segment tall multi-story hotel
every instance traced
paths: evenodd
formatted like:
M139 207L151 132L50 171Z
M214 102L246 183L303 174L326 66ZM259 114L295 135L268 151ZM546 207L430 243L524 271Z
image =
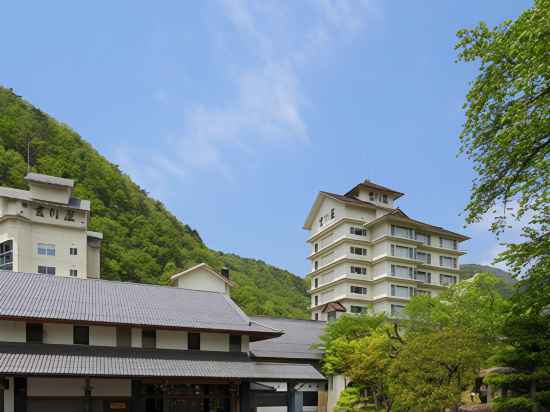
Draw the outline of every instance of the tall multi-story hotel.
M307 242L310 248L309 259L311 263L311 315L314 320L331 320L343 313L362 313L370 307L376 312L385 312L389 315L399 317L407 302L415 295L436 295L444 288L457 282L460 276L459 258L465 253L458 246L469 237L413 219L395 205L396 200L405 194L365 180L343 195L325 192L319 193L305 221L304 228L310 232Z
M90 201L72 197L74 180L34 173L29 173L25 178L29 185L29 190L23 190L7 187L0 187L0 270L8 270L18 272L30 272L82 278L98 278L100 274L100 249L103 234L87 230L90 211Z

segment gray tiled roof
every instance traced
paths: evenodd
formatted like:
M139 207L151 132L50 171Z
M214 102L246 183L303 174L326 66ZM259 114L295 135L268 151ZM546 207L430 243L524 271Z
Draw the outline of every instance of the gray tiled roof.
M8 343L0 343L0 375L17 374L40 376L136 377L232 378L241 379L287 379L307 381L317 381L325 379L315 368L308 364L284 364L252 361L246 354L223 352L194 352L190 351L126 348L88 347L72 345L51 345Z
M0 187L0 196L31 202L34 200L31 195L30 191L12 188L6 187ZM90 211L91 205L89 200L78 199L71 197L68 204L64 204L62 205L70 208L83 210ZM50 203L52 202L48 202L40 201L40 203ZM60 205L58 203L51 203L56 205Z
M278 336L280 331L252 322L228 296L220 293L151 285L123 282L89 279L80 279L29 273L23 273L0 271L0 318L15 318L83 322L93 324L101 324L147 326L161 328L206 329L215 331L240 332L263 338Z
M311 345L319 342L319 338L323 332L325 322L319 321L268 317L256 316L258 317L250 317L257 323L281 330L285 333L280 337L263 341L254 342L250 344L252 354L258 358L298 359L319 360L322 356L322 351L318 349L312 349Z
M70 188L74 187L74 180L60 177L42 174L36 173L28 173L25 178L28 181L32 181L36 182L56 185L70 187Z

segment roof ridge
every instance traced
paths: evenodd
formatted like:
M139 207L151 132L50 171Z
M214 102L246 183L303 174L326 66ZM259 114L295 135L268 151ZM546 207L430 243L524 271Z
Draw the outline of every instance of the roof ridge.
M9 270L0 270L0 274L3 272L33 276L39 277L47 279L58 279L61 281L69 280L70 281L95 282L102 283L111 283L125 285L132 285L144 287L151 287L164 288L172 290L187 290L196 292L213 293L224 295L223 293L214 291L204 290L185 288L181 288L168 285L154 284L133 282L117 280L102 279L90 278L82 278L66 276L55 276L33 272L24 272Z

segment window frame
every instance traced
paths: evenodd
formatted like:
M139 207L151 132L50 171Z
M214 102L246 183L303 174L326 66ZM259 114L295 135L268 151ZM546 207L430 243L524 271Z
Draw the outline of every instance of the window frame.
M229 352L238 353L242 352L242 335L229 335ZM232 339L234 340L238 339L238 342L234 341L232 343Z
M119 326L121 327L116 327L116 347L125 348L133 347L132 346L132 329L131 327L127 327ZM127 336L123 336L123 332L126 333L127 331ZM124 342L127 338L127 344Z
M368 295L368 289L367 287L352 285L350 285L350 293L352 294L361 295L365 296ZM360 290L360 292L354 291L354 289L356 290Z
M199 332L188 332L187 341L188 339L188 350L199 351L201 350L201 333Z
M28 322L30 323L26 323L26 343L43 344L44 342L44 327L42 323ZM34 336L33 334L38 334ZM38 337L35 339L36 336Z
M90 327L85 325L73 325L73 344L76 345L89 346L90 344Z
M41 242L37 243L37 255L40 256L44 256L55 257L56 255L56 245L54 244L44 243ZM43 253L40 253L42 249Z
M54 266L52 266L38 265L37 269L37 273L42 274L53 276L57 275L56 274L56 267ZM54 273L49 273L49 272L53 272ZM42 271L41 269L42 267Z

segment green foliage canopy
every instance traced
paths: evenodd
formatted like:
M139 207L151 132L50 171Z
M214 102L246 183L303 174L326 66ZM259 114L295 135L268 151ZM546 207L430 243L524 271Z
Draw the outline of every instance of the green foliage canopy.
M6 88L0 87L0 185L26 189L24 178L26 172L27 142L31 140L30 163L33 171L77 180L74 196L91 200L92 208L90 229L104 233L102 251L102 277L108 279L159 284L167 284L170 275L201 262L207 263L218 270L225 266L231 270L232 279L241 287L232 290L232 296L247 313L252 314L297 317L308 317L306 287L303 279L258 260L247 259L209 249L202 241L197 231L182 223L164 207L162 203L150 197L116 166L99 154L95 149L72 130L26 102Z

